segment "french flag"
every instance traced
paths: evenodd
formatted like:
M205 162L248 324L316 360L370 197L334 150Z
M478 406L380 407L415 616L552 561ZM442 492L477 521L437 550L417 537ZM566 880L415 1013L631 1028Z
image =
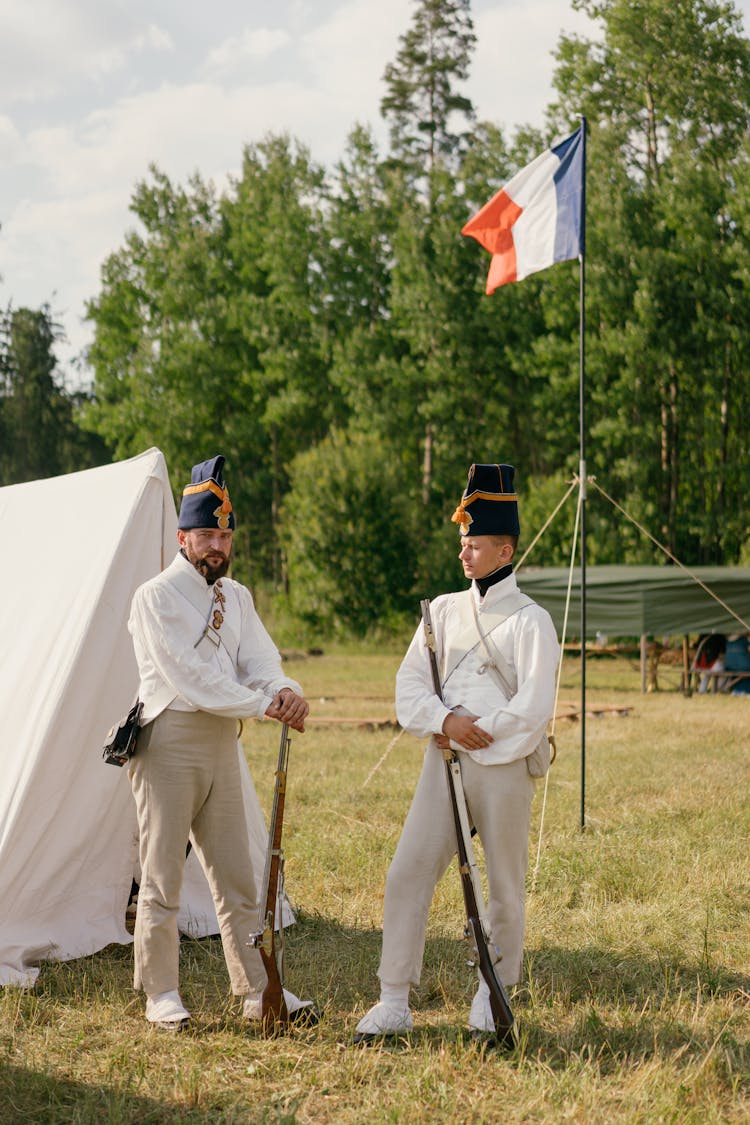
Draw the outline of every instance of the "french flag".
M486 286L487 295L506 283L520 280L557 262L578 257L582 250L584 163L583 125L572 134L540 155L515 175L462 229L463 234L473 237L492 254Z

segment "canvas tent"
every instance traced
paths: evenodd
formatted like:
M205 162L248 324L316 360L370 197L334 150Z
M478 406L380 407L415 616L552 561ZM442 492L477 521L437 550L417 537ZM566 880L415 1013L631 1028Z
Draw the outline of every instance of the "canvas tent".
M176 513L163 454L155 448L129 460L65 476L0 488L0 518L4 548L0 557L0 623L3 639L0 685L0 727L2 731L0 803L0 984L32 985L45 958L68 959L93 953L111 942L130 943L124 916L137 860L137 831L134 804L126 771L103 763L100 749L109 726L129 708L137 687L136 667L126 624L133 590L171 561L176 550ZM180 928L199 937L218 930L206 880L193 853L188 861L180 915ZM244 793L255 879L261 881L267 844L266 826L243 758Z
M680 566L614 566L589 566L586 570L586 622L589 638L598 632L614 637L668 636L681 634L718 632L735 633L746 631L742 623L729 613ZM517 575L519 587L550 612L558 631L562 631L569 578L568 568L521 569ZM712 567L693 567L691 572L745 622L750 623L750 568ZM580 631L580 569L574 568L568 623L568 635L577 636Z

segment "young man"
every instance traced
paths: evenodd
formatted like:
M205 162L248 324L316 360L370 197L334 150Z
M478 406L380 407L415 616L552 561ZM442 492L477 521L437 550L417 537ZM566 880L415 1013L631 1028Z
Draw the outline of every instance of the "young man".
M179 939L177 917L187 843L190 838L204 868L214 900L232 992L244 998L244 1016L258 1021L266 975L259 951L247 944L260 919L250 858L237 751L237 719L266 716L303 733L308 707L298 683L283 674L280 655L258 616L249 589L225 577L230 563L235 517L223 477L223 455L193 466L191 484L184 489L178 523L179 552L167 569L135 591L129 623L140 675L139 697L144 703L142 734L129 770L139 823L141 876L135 930L135 987L147 992L146 1019L162 1029L178 1030L190 1019L178 992ZM285 991L288 1012L312 1019L314 1008Z
M470 815L484 848L489 891L488 914L492 941L501 954L498 975L506 987L517 983L521 970L525 921L525 886L530 812L534 783L527 758L534 756L553 710L559 646L550 614L519 592L511 566L520 530L512 465L472 465L462 500L452 518L461 528L460 558L471 590L439 596L430 605L445 703L435 695L423 627L419 626L396 676L396 707L400 725L418 738L430 738L415 794L386 880L382 954L378 974L381 984L380 999L359 1022L355 1042L366 1043L379 1036L405 1033L413 1027L408 992L420 979L428 913L435 887L456 851L456 838L442 749L449 745L460 753L462 780ZM477 1034L494 1031L488 988L481 977L469 1014L469 1027Z

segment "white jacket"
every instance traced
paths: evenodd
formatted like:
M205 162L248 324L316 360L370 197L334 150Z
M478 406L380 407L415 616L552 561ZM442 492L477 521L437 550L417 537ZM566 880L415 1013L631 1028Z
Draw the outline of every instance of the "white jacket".
M178 710L203 711L226 717L261 717L278 691L286 686L301 694L300 684L283 674L280 654L256 612L249 589L226 577L212 587L180 552L167 569L135 590L128 625L132 637L140 676L139 698L144 702L143 724L151 721L168 706ZM216 608L220 608L223 619L218 629L210 628ZM220 604L215 601L217 585L224 601Z
M399 724L419 739L441 732L444 719L451 709L461 707L478 716L477 725L494 738L489 747L471 753L474 760L485 765L503 764L528 756L537 746L553 713L555 693L555 675L561 652L553 623L549 613L534 602L513 612L489 633L490 641L515 675L517 689L510 699L488 667L489 656L475 629L465 628L465 618L459 612L457 599L468 595L443 594L430 603L445 703L441 703L434 691L423 627L419 625L396 676L396 707ZM503 613L503 601L516 600L518 588L513 573L490 588L482 599L474 582L469 593L474 600L482 630L486 633L492 628L487 619L494 613ZM450 650L452 671L445 679L445 655ZM457 667L455 658L458 650L466 654Z

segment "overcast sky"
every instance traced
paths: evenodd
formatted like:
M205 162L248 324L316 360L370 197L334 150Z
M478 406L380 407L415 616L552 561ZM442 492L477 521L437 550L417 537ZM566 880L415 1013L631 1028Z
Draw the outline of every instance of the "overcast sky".
M85 301L98 293L101 264L134 223L127 207L134 187L153 161L177 183L196 171L221 187L239 168L243 146L271 132L287 131L308 145L315 160L329 163L342 154L347 134L355 122L368 123L383 134L379 113L384 67L395 58L401 36L409 27L414 5L408 0L87 0L0 0L0 305L38 307L47 302L69 338L59 353L65 368L91 337L83 318ZM472 0L472 13L478 41L467 91L480 117L495 122L511 133L518 124L543 125L544 110L551 98L552 52L562 31L592 34L591 25L564 0Z

